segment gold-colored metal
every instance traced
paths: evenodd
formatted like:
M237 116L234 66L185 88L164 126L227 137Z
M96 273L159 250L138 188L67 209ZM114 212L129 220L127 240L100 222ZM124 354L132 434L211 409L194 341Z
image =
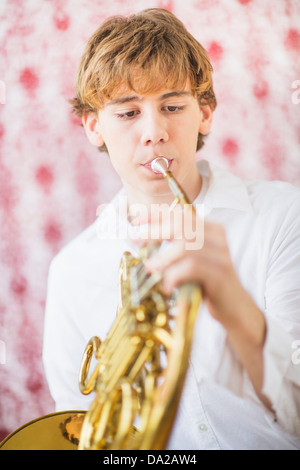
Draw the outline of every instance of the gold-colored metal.
M85 416L85 411L67 411L50 414L36 419L22 426L13 432L0 443L0 450L77 450L79 441L82 424Z
M116 319L107 337L103 342L96 336L91 339L85 349L79 374L79 386L83 394L95 393L95 397L88 412L78 411L60 412L45 416L26 424L8 436L0 445L0 450L13 449L141 449L165 449L175 419L188 365L195 322L201 301L201 291L199 286L191 284L182 285L171 297L165 297L160 288L161 275L155 272L150 274L145 268L145 263L160 249L156 244L150 243L141 249L137 259L127 252L122 257L119 274L119 301ZM162 157L157 165L166 179L175 197L175 202L194 210L184 192L168 169L168 160ZM90 374L91 362L93 355L97 362L95 369Z
M129 252L124 253L120 267L120 301L116 320L104 342L95 336L88 344L84 355L80 373L80 387L83 393L95 392L96 396L84 420L78 449L164 449L166 445L172 428L181 394L188 365L194 326L201 300L201 292L198 286L191 284L182 285L170 298L164 296L160 288L161 277L159 273L148 273L144 264L158 249L157 245L150 243L141 249L138 258L134 258ZM162 171L177 201L183 205L188 204L194 210L184 192L166 166L164 158ZM91 358L93 353L98 362L94 371L88 379Z

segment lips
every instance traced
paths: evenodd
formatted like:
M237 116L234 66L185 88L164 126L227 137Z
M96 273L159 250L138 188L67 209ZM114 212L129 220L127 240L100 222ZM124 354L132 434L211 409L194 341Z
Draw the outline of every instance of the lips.
M157 175L158 176L163 176L161 175L160 175L152 170L151 164L154 159L158 157L154 157L154 158L144 164L142 164L142 166L149 170L153 173ZM169 169L173 161L173 159L168 159L167 157L163 157L166 158L168 161L168 167Z

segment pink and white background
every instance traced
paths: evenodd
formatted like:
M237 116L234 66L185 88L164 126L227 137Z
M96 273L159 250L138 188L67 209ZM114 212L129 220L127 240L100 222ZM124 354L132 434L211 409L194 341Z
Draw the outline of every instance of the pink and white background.
M49 263L58 250L94 220L98 204L108 202L121 185L107 157L88 143L77 119L71 115L67 100L73 97L73 82L76 67L87 39L106 17L116 14L127 14L151 7L163 7L174 12L209 52L214 68L214 81L218 102L213 130L199 156L211 160L243 177L286 180L300 186L300 0L125 0L0 0L0 269L0 440L13 430L28 421L54 410L44 376L41 358L45 299Z

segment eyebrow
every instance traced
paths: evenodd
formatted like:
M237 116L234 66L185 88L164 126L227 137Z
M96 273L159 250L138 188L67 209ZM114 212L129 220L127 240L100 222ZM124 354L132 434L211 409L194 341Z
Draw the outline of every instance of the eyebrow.
M139 102L143 101L144 98L142 98L136 95L129 95L131 96L126 96L118 98L111 100L107 103L107 105L111 105L128 103L133 101L137 101ZM163 100L171 97L192 96L191 92L187 91L173 91L164 94L159 97L159 101L163 101Z

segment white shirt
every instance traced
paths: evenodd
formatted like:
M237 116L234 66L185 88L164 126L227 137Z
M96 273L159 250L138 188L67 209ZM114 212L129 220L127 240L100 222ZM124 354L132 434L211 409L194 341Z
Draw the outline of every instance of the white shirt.
M170 449L300 449L300 365L294 348L300 345L300 251L300 190L284 182L242 181L231 174L201 160L197 165L205 184L196 202L203 201L205 218L222 224L225 228L233 262L241 281L264 314L267 322L267 334L264 350L264 381L263 392L271 401L275 414L268 411L257 397L246 373L227 339L226 332L220 323L213 319L203 304L200 309L196 324L188 373L175 424L168 444ZM112 235L113 218L125 191L121 191L95 222L60 252L54 259L50 267L46 311L43 358L50 391L56 403L56 410L77 409L88 409L96 395L83 396L78 390L78 373L84 349L90 338L95 335L104 340L115 318L118 301L118 273L121 256L126 249L137 255L131 240L123 236L118 239Z

